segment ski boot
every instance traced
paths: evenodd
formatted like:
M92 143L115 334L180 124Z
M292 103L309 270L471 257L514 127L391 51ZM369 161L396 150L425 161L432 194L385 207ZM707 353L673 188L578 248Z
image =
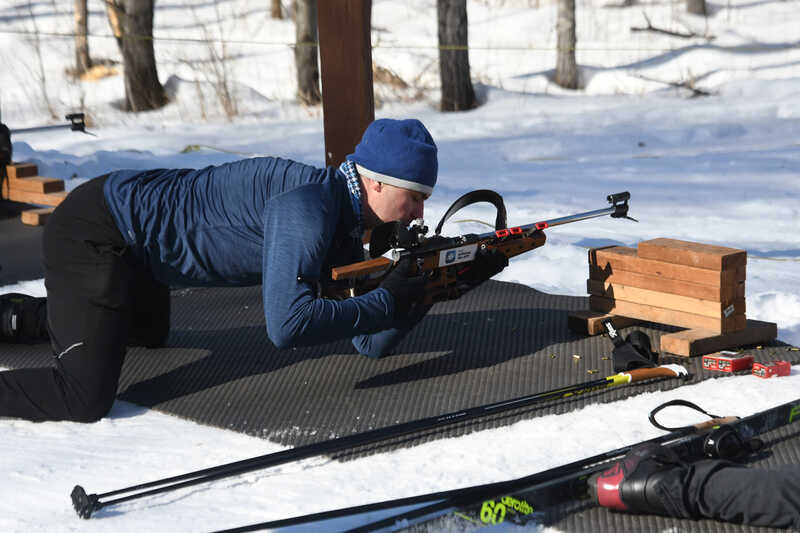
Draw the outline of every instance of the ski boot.
M588 487L591 498L601 506L634 513L669 515L669 510L665 507L663 495L668 483L665 479L673 480L682 474L685 466L673 451L653 443L635 446L625 457L608 469L589 477Z
M17 343L33 343L46 341L49 337L47 329L46 298L38 298L18 293L9 293L0 295L0 342Z

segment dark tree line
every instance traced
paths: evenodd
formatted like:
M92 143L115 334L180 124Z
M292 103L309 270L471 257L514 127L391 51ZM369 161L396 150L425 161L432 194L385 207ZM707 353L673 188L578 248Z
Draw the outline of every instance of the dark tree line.
M154 0L105 0L107 16L123 59L125 94L125 108L133 112L158 108L166 103L167 98L158 76L153 43ZM459 111L468 110L478 105L470 75L468 40L468 21L466 0L437 0L437 14L439 49L439 68L441 84L441 110L446 111ZM297 72L297 99L304 104L316 106L321 100L317 39L317 0L292 0L291 11L296 26L295 61ZM578 66L576 60L575 0L558 0L557 37L557 56L554 81L562 87L574 89L579 87ZM87 0L74 0L75 46L76 73L80 75L93 67L88 42ZM705 0L686 0L688 12L706 15ZM281 0L270 0L270 13L273 18L283 18Z

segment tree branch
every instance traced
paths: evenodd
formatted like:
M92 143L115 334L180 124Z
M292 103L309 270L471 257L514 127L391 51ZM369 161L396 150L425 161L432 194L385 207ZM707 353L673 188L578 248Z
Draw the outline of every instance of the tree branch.
M690 38L699 37L710 40L712 40L716 37L707 35L700 35L693 32L685 33L677 32L656 27L653 26L646 13L642 13L647 23L647 27L630 27L631 31L637 32L644 31L650 31L680 38Z
M711 92L698 88L694 86L694 80L687 80L676 82L665 81L647 77L637 73L636 77L646 81L650 81L665 84L673 87L687 89L692 91L692 97L705 96L711 96Z

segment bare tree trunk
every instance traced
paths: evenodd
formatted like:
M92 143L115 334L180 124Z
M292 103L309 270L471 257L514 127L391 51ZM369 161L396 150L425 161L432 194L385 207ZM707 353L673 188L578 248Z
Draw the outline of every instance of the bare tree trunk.
M300 102L306 105L318 105L321 101L321 94L319 84L319 71L317 39L317 7L316 0L295 0L294 5L296 34L295 57L297 76L297 97Z
M271 0L271 17L274 19L282 19L281 0Z
M160 108L168 102L163 87L158 80L152 35L153 31L154 0L107 0L109 18L114 29L113 14L119 24L120 35L118 39L123 57L126 110L136 112Z
M115 4L115 0L107 0L105 3L108 22L117 43L120 53L122 50L122 28L120 16L120 8Z
M557 61L555 79L555 83L564 88L573 89L578 89L578 71L575 54L576 42L575 0L559 0L558 9L557 32Z
M439 65L441 84L441 111L459 111L471 109L476 106L475 94L470 77L468 46L468 25L466 0L437 0L438 31L439 47Z
M75 44L76 64L75 75L79 76L88 71L92 66L89 50L88 41L88 19L87 0L74 0Z
M698 15L707 16L707 8L705 0L687 0L687 12Z

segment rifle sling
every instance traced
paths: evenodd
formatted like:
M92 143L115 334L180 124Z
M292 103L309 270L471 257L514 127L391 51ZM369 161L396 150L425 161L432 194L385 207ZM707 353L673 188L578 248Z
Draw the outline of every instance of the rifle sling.
M495 191L484 189L469 192L463 195L454 202L448 209L445 214L439 222L435 230L435 235L440 235L444 223L456 212L469 205L480 202L487 202L493 204L496 208L497 212L495 224L495 230L503 229L507 227L506 216L506 210L502 196Z

